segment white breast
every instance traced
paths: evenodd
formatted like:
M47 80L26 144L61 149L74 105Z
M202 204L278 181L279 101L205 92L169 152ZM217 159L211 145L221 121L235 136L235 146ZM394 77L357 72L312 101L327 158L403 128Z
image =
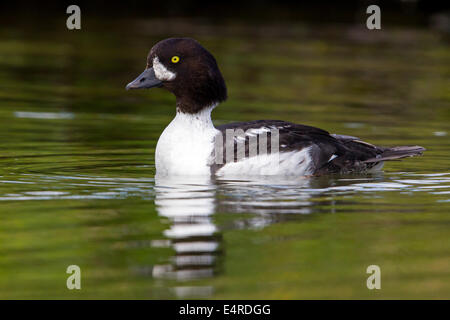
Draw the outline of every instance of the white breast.
M214 146L214 137L219 131L214 128L210 115L213 107L204 110L194 115L178 112L175 118L163 132L158 141L155 156L156 169L158 175L211 175L210 167L212 163L212 154Z

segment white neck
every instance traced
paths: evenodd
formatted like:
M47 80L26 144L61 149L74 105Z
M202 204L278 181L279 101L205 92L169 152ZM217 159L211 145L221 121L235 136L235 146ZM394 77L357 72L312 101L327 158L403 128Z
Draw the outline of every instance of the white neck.
M161 135L158 141L155 158L157 173L165 175L175 175L210 174L210 166L215 137L218 132L215 128L211 119L211 112L216 105L206 108L195 114L184 113L178 110L175 117Z
M213 129L214 127L213 123L211 119L211 111L215 108L217 104L203 109L197 113L193 114L188 113L184 113L177 109L176 116L172 122L176 121L178 125L180 125L191 128L191 130L198 130Z

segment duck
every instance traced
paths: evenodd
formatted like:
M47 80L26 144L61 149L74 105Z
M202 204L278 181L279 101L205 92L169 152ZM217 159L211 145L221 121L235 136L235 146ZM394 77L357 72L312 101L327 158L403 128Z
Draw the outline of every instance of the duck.
M176 115L160 136L155 151L155 160L156 174L160 176L185 176L200 175L224 177L255 175L260 176L270 175L293 176L316 176L328 174L365 173L380 171L386 161L421 155L426 149L420 146L407 146L385 147L377 146L350 135L332 134L325 130L314 127L281 120L256 120L214 126L211 117L212 110L227 99L227 89L224 78L213 55L197 41L191 38L169 38L156 43L149 52L145 70L134 80L126 85L126 90L139 89L162 88L172 93L176 99Z

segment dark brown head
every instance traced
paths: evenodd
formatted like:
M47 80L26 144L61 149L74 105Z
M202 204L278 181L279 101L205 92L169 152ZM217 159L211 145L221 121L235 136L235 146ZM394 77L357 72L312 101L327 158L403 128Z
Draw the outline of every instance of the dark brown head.
M147 67L143 73L132 82L127 85L126 89L136 89L158 87L162 87L173 93L176 97L178 110L185 113L196 113L205 108L209 107L227 99L227 91L225 83L214 57L202 46L195 39L185 38L169 38L159 42L151 49L147 59Z

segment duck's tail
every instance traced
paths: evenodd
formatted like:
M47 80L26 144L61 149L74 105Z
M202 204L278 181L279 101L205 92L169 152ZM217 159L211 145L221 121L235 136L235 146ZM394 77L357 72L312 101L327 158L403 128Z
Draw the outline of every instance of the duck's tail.
M398 147L387 148L380 154L373 158L368 159L363 161L365 163L370 163L384 161L393 160L421 155L426 149L420 146L396 146Z

